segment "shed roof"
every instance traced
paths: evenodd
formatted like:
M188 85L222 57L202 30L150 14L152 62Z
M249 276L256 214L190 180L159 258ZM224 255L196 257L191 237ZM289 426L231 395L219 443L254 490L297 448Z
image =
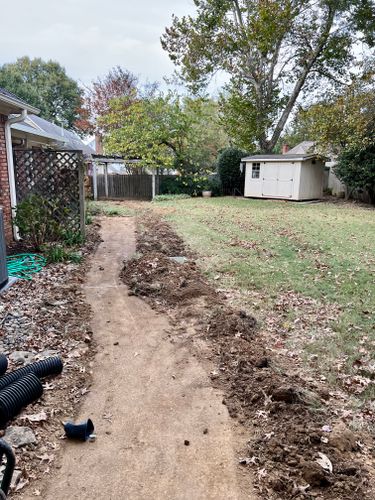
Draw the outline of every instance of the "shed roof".
M21 112L25 108L28 112L35 113L39 113L39 109L29 104L25 101L6 89L0 87L0 102L3 106L4 111L8 114Z
M286 153L288 154L264 154L254 155L245 157L240 160L245 162L250 161L266 161L271 162L275 161L279 162L281 161L285 162L296 161L303 161L318 157L318 155L314 154L292 154Z

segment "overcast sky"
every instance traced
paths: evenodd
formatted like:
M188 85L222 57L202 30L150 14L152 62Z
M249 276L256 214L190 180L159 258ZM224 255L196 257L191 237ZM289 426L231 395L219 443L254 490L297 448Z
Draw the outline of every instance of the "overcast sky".
M0 64L11 62L24 55L56 60L64 66L70 76L87 84L99 75L104 75L113 66L120 65L140 76L143 81L160 81L165 76L170 76L174 68L167 55L160 46L160 37L166 26L170 25L173 12L179 16L195 12L193 0L25 0L16 1L0 0L1 24Z

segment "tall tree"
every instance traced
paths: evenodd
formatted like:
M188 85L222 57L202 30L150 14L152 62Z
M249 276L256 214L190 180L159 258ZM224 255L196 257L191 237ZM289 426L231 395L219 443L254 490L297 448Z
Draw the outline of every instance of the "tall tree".
M168 28L162 38L162 46L168 52L171 59L181 70L181 77L196 90L204 87L213 73L222 70L229 74L231 79L227 89L227 107L223 110L232 113L231 120L235 121L237 109L238 127L249 125L248 142L244 144L242 131L241 145L250 148L255 146L266 152L273 150L302 91L311 91L323 82L340 82L348 76L348 66L353 60L353 48L359 41L369 45L374 45L375 5L373 0L195 0L197 15L173 19L172 27ZM247 112L245 122L241 121L245 107ZM235 135L237 130L232 126Z
M110 70L105 77L98 77L91 85L86 88L84 103L84 108L87 114L86 120L86 124L82 123L82 125L94 132L103 132L99 124L101 118L108 114L110 110L110 99L123 98L123 104L125 100L130 104L136 97L138 81L137 77L127 70L118 66Z
M126 98L113 99L110 103L110 111L99 121L105 132L105 145L107 150L112 153L120 154L128 158L139 158L143 166L171 168L176 168L182 173L199 172L208 168L212 168L219 150L227 145L228 141L220 126L218 118L217 104L213 101L202 99L181 98L172 94L164 95L156 93L131 102Z
M0 86L5 88L36 107L40 109L40 115L44 118L58 124L68 128L73 128L79 116L79 111L82 101L82 92L76 81L67 76L65 69L58 62L52 61L44 61L39 58L31 59L28 57L21 57L14 63L3 64L0 68Z

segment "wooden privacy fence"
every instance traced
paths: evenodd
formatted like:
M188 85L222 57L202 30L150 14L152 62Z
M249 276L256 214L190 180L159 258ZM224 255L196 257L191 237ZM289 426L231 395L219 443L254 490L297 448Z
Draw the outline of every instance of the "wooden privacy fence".
M107 174L107 189L106 186L106 176L100 173L97 177L97 181L98 199L140 199L147 200L152 199L153 190L152 189L152 175L148 174L131 174L127 175L117 174ZM160 194L160 186L163 179L168 176L155 175L155 193L156 195Z
M81 151L54 151L34 149L19 149L14 151L14 160L17 200L18 204L33 194L38 195L52 202L57 208L57 219L64 228L73 232L80 232L84 235L85 224L84 203L84 186L83 182L84 162Z

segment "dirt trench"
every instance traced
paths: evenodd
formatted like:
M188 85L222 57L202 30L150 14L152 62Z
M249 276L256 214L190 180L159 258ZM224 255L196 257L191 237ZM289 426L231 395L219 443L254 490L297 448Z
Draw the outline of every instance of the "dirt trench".
M61 467L53 471L38 488L40 497L46 500L62 500L67 498L84 500L103 499L180 499L209 500L255 498L249 495L249 483L245 488L237 466L236 445L236 434L226 408L222 403L223 396L219 390L212 388L206 370L185 346L170 341L166 332L171 327L166 316L156 313L141 299L127 294L127 287L118 279L124 261L135 253L135 221L130 218L107 218L102 220L102 242L92 260L92 265L84 288L87 299L93 310L92 327L98 350L93 367L93 385L80 410L79 421L90 417L95 425L96 441L83 443L66 442L61 461ZM32 495L23 498L36 498Z

